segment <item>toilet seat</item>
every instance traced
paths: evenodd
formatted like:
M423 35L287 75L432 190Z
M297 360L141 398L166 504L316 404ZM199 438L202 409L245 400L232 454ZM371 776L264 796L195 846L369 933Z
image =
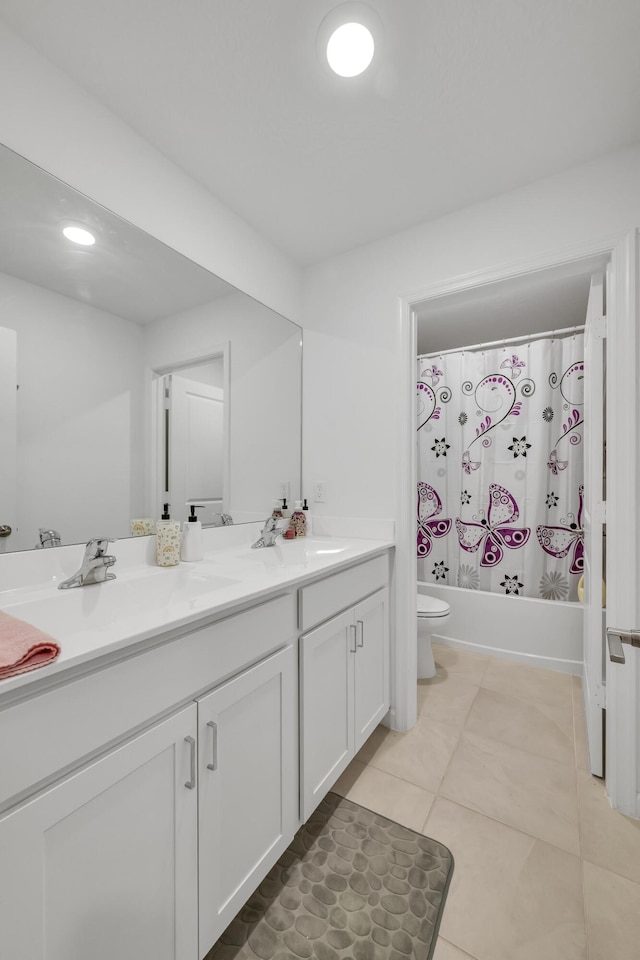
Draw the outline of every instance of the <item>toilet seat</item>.
M417 594L417 614L419 618L434 618L447 616L450 612L450 605L444 601L428 595Z

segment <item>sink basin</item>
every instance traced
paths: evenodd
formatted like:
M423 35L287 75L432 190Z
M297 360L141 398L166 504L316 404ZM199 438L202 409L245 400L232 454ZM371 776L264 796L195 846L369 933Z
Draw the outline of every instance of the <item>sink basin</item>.
M292 540L286 540L280 537L274 546L255 549L246 548L241 552L236 554L236 558L271 567L285 567L303 565L315 560L334 559L338 555L346 552L350 546L348 542L331 539L317 539L304 537Z
M40 587L35 595L17 597L4 603L3 611L41 628L56 638L63 639L65 635L87 629L100 632L126 620L134 621L138 615L154 610L171 610L174 614L177 607L192 608L199 599L238 583L233 579L190 568L185 565L169 571L158 569L146 570L141 575L132 574L104 583L61 591L52 584L44 588Z

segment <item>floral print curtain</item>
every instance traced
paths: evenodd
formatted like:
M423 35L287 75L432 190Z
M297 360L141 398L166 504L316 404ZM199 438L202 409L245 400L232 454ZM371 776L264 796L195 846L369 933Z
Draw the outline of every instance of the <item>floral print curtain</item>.
M562 338L539 339L516 347L466 350L440 357L419 358L417 380L418 426L417 547L419 579L513 595L558 600L575 600L583 563L582 499L583 489L584 335L577 334Z

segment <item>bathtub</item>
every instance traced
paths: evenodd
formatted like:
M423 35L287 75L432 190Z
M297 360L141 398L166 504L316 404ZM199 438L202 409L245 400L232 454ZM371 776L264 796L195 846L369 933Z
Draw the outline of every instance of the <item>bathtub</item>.
M516 661L581 676L583 659L583 606L577 603L509 596L432 583L418 581L418 592L431 595L447 602L451 608L450 616L440 623L436 619L430 622L432 640L438 643L502 657Z

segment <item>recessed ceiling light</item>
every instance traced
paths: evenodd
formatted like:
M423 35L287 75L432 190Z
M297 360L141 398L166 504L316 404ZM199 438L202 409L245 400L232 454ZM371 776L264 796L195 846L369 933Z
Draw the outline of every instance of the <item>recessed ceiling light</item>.
M374 39L370 31L364 24L357 22L350 22L341 25L332 33L327 44L326 54L328 62L332 70L341 77L354 77L364 72L370 64L373 58L375 47Z
M380 60L380 52L384 44L384 29L381 19L373 8L360 0L346 0L327 14L320 25L316 40L317 55L327 72L331 71L342 78L353 78L363 74L372 63L375 54L376 62Z
M63 235L69 240L77 244L85 246L92 246L96 241L95 236L88 230L82 227L70 225L63 228Z

